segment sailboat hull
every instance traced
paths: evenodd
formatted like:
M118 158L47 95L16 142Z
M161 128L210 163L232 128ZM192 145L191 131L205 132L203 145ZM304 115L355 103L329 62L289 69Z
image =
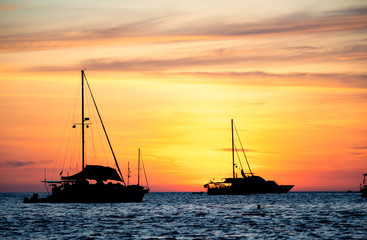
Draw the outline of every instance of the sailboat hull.
M367 197L367 185L363 185L361 188L360 193L361 191L361 196L363 197Z
M29 199L27 198L24 199L24 203L103 203L126 202L142 202L144 195L149 192L149 190L138 185L124 186L117 184L74 184L72 185L66 184L56 187L55 186L51 195L45 198L38 198L36 195Z

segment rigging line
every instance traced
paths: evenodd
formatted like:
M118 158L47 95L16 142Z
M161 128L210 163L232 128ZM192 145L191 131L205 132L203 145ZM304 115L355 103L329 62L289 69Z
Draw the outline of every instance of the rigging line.
M90 134L87 135L87 139L88 138L91 140L88 142L92 143L89 145L92 146L94 155L94 163L97 163L97 157L96 148L94 138L94 131L92 127L91 128L91 124L85 123L87 129L89 129ZM87 115L94 114L94 112L92 109L92 105L90 100L87 96L85 99L85 100L87 108ZM88 157L87 152L86 150L85 155L86 159L88 160ZM91 157L89 160L91 161L92 158L92 156L89 157ZM88 117L90 119L91 119L89 115ZM88 162L87 160L86 162Z
M97 154L95 144L93 130L90 130L91 134L90 133L91 137L91 140L93 148L94 154L94 162L97 163ZM89 128L91 128L90 126Z
M246 162L250 171L250 172L253 176L253 173L251 169L247 158L245 152L240 138L237 130L236 126L234 125L235 130L239 141L242 149L242 151L246 160Z
M238 150L236 146L237 145L234 145L235 147L236 152L238 159L239 162L242 170L243 170L243 168L241 160L239 155Z
M141 153L141 158L140 158L142 165L143 169L146 182L148 189L151 189L149 187L148 180L146 174L144 163L143 158L142 160L142 155Z
M91 132L97 131L98 137L99 143L98 143L101 147L102 148L103 156L106 166L107 166L111 165L108 163L106 151L105 147L105 143L104 145L102 139L101 134L101 130L100 128L96 123L95 127L91 128L91 129L95 130ZM91 110L91 114L93 115L93 119L98 119L98 117L96 115L96 111ZM94 143L96 143L95 141Z
M68 138L65 152L64 157L63 165L62 167L62 171L63 171L65 167L65 162L67 157L70 141L70 139L73 132L72 133L72 129L69 130L69 134ZM69 163L70 164L71 162L71 157Z
M74 142L72 152L70 154L70 162L69 160L70 171L72 170L71 165L72 167L72 162L76 162L73 160L75 160L75 156L77 151L77 144L78 143ZM79 131L75 131L74 134L75 138L73 139L80 139L81 137L81 133ZM80 150L79 154L78 159L81 159L81 154L82 154Z
M107 161L107 156L105 146L105 144L103 144L101 133L101 129L99 127L95 127L97 128L98 137L100 146L101 146L103 154L103 156L106 166L109 166L108 159Z
M48 195L50 195L50 193L47 186L46 181L46 167L44 170L44 185L47 191Z
M77 131L73 131L73 129L72 127L69 131L69 135L65 153L64 158L63 166L62 171L64 171L65 167L65 162L68 154L69 148L70 150L70 155L69 166L71 166L71 162L73 161L73 157L75 156L75 152L77 144L74 140L72 149L71 150L69 146L70 144L71 135L73 140L74 139L76 139L78 133ZM76 119L76 113L78 108L77 107L80 103L80 99L78 98L78 94L80 91L81 87L82 86L78 85L77 91L75 94L74 109L71 119Z
M60 145L58 151L56 159L53 170L52 169L51 179L53 179L53 176L57 165L57 161L58 161L60 157L61 151L62 146L63 146L66 133L66 130L71 120L75 114L76 104L78 98L77 97L77 92L81 91L80 90L80 85L78 84L79 87L77 87L75 92L74 94L74 98L69 109L69 111L67 117L67 121L66 121L64 129L63 134ZM68 140L69 142L71 132L70 128L69 131ZM65 163L65 157L64 159L63 166L62 171L63 171ZM73 114L71 113L73 109L75 109L74 110ZM66 148L65 152L67 150ZM73 107L74 105L74 108Z
M73 160L73 156L74 157L77 144L76 145L75 141L73 142L71 143L71 138L72 139L76 139L76 137L78 137L77 133L75 130L74 132L72 128L69 131L69 135L66 147L65 155L64 156L64 160L62 170L62 172L65 168L65 162L68 155L69 154L70 154L69 159L70 157L69 164L70 167ZM70 147L69 148L70 142L73 147L71 150ZM74 111L73 116L75 116L76 106L75 107ZM70 149L70 151L68 150Z
M115 161L116 166L120 174L120 176L122 180L122 181L126 186L125 180L124 182L123 176L120 169L115 155L111 144L109 139L104 125L100 114L97 106L93 95L89 84L85 75L85 80L86 82L90 93L94 104L98 115L102 126L105 133L106 138L108 142L113 156Z
M215 176L220 179L219 175L220 176L226 175L227 177L228 171L225 169L227 169L228 163L228 153L226 150L226 148L223 149L218 149L221 150L221 151L219 164L215 164L216 166L216 174ZM226 128L225 133L225 137L224 146L230 146L232 141L231 134L231 126L228 125ZM215 179L214 177L213 179Z

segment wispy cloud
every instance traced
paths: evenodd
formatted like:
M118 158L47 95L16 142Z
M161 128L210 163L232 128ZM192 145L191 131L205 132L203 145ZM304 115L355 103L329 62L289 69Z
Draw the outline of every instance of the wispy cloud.
M0 5L0 12L12 11L16 10L24 8L23 7L23 6L15 4L3 4L5 5Z
M144 58L122 59L116 58L100 58L86 59L81 62L67 66L42 66L26 69L32 71L67 71L80 66L86 66L98 70L104 69L110 71L176 71L190 69L196 69L200 67L215 66L215 68L221 67L242 66L267 66L275 63L280 65L287 64L293 64L297 62L304 64L305 62L310 63L323 62L327 61L332 62L356 60L362 60L367 59L367 46L359 44L353 44L347 47L342 46L329 49L319 47L300 45L302 46L293 45L286 47L274 48L271 50L267 47L258 48L254 47L250 49L246 46L238 45L231 45L227 47L218 47L191 51L189 45L187 48L187 53L173 57L152 56L148 56Z
M285 34L289 37L289 34L302 34L319 32L348 31L362 29L367 29L367 22L364 20L366 16L365 11L361 11L357 15L353 10L353 14L347 15L348 11L343 11L344 15L334 15L314 16L307 13L298 13L273 19L269 19L259 22L222 23L224 24L214 23L210 26L203 26L195 32L198 34L229 36L253 36L276 35Z
M11 160L6 160L8 161L4 161L0 163L0 164L3 168L7 168L20 167L28 166L37 164L36 162L32 161L27 161Z
M218 149L216 150L223 151L232 151L232 149L230 148L221 148L223 149ZM256 150L248 149L244 149L245 152L258 152ZM242 149L235 149L235 151L240 152L242 152Z
M240 58L241 57L229 59L228 57L215 59L209 57L205 58L197 58L160 59L140 60L92 59L86 60L76 64L64 66L41 66L24 69L24 71L44 72L63 71L73 71L80 68L80 66L86 67L95 71L103 71L138 72L143 73L164 75L179 74L182 76L192 76L198 82L205 83L206 79L210 79L210 83L216 82L219 83L231 84L258 85L291 86L322 86L367 88L367 74L339 73L314 73L302 72L280 73L275 73L264 71L190 71L190 69L199 66L214 66L219 64L242 63L246 62L246 57Z
M367 75L354 73L314 73L302 72L280 73L273 73L265 71L241 71L241 69L236 69L236 66L257 67L268 66L269 64L288 65L307 62L314 63L326 61L337 63L341 60L346 61L367 59L367 48L358 44L347 48L337 49L334 52L316 51L305 53L298 53L299 49L313 49L315 48L305 46L295 47L297 53L289 53L288 55L284 53L264 53L260 55L256 55L256 53L245 53L245 50L233 49L213 49L209 51L197 52L192 53L192 56L164 57L154 58L154 56L147 58L124 59L108 58L98 58L88 59L67 65L60 65L56 66L48 65L42 65L23 68L23 71L38 72L69 71L74 71L84 67L98 71L108 71L150 73L168 74L177 73L182 74L180 75L222 78L230 78L237 83L241 82L245 84L286 85L316 85L329 86L334 85L364 88L367 86ZM223 69L222 71L212 70L207 71L208 67L215 69ZM193 69L206 69L205 71L195 70Z
M272 73L260 71L252 71L250 72L186 72L181 74L205 76L210 77L229 79L234 83L238 84L259 85L289 86L334 86L346 87L367 88L367 75L362 74L360 75L356 74L338 73L307 73L303 72L287 73ZM228 81L225 83L229 83Z
M17 34L3 35L0 39L0 51L5 52L50 49L70 48L84 46L123 44L135 42L143 42L147 43L187 41L201 41L206 40L251 37L259 37L279 35L289 36L293 34L308 34L341 31L358 31L367 29L366 12L367 7L358 9L347 9L319 14L312 14L305 12L301 12L290 15L282 16L275 18L252 22L244 20L235 22L229 18L219 20L214 18L208 19L196 19L191 22L182 23L173 29L168 23L177 21L174 17L169 15L158 17L148 17L138 21L118 23L113 26L99 27L88 27L81 30L71 29L59 29L59 30L27 34ZM2 9L15 9L16 5L4 5Z
M353 148L356 150L367 150L367 146L362 146L358 147Z
M367 7L360 7L358 8L351 8L341 9L329 11L326 13L330 15L345 16L354 16L367 15Z
M149 18L139 21L122 23L115 26L109 26L97 28L86 27L81 29L68 28L56 29L52 31L49 30L44 32L40 31L25 34L21 33L9 34L3 33L0 39L0 52L26 51L69 48L108 45L123 44L135 42L146 42L146 37L150 35L149 32L154 32L155 26L159 24L160 19L155 19Z
M264 152L252 149L246 149L248 148L244 149L245 153L254 152L254 153L269 154L277 154L273 152ZM223 148L221 149L215 149L219 151L231 152L233 150L230 148ZM242 149L235 148L235 151L239 153L240 154L242 154Z
M33 161L29 161L11 160L0 160L0 166L3 168L13 168L29 166L33 166L43 164L49 164L53 162L52 160L45 160Z

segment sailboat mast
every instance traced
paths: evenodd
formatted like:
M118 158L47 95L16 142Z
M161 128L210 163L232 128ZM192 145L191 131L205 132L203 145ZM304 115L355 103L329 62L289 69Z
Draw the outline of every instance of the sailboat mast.
M82 127L82 170L84 170L84 166L85 166L84 162L85 154L85 142L84 121L84 70L81 70L81 75L82 85L81 89L82 99L82 104L81 102L82 108L82 117L81 121Z
M128 176L127 185L129 186L130 172L130 162L128 162Z
M234 153L234 141L233 126L233 119L231 119L231 125L232 141L232 162L233 174L233 178L235 178L235 167L234 158L235 160Z
M138 156L138 185L137 183L138 187L140 184L140 149L139 147Z

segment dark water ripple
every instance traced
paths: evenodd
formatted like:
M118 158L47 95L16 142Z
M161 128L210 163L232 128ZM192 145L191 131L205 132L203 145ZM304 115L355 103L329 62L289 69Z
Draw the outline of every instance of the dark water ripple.
M0 239L7 239L367 239L367 198L361 198L359 193L339 193L335 192L309 193L293 192L286 194L273 194L242 196L220 196L194 195L190 193L149 193L145 198L143 203L84 204L22 204L22 198L31 194L18 193L14 194L0 194L1 211L0 216ZM257 209L258 204L261 208Z

